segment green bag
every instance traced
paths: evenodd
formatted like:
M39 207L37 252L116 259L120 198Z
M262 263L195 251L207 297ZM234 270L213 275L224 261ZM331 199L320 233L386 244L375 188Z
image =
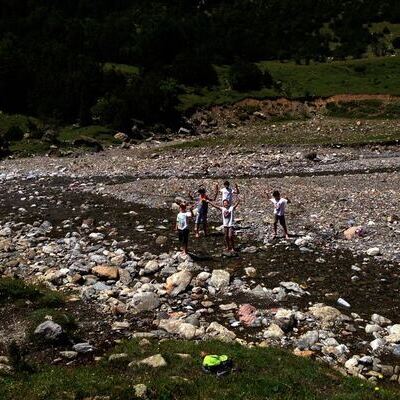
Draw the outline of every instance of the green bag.
M203 360L203 370L208 373L213 373L217 375L217 376L221 376L229 373L233 367L233 363L227 355L206 355Z

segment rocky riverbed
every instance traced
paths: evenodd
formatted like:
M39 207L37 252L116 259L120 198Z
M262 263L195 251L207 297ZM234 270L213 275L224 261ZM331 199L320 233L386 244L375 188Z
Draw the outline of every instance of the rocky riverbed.
M360 147L229 145L201 148L176 149L154 141L124 149L111 149L102 153L62 158L39 157L4 161L0 165L0 270L3 277L18 277L66 294L68 301L64 308L78 320L80 332L54 346L54 339L65 336L64 328L44 314L32 333L52 346L32 350L34 358L73 365L103 357L105 351L123 337L177 337L183 339L237 341L249 346L279 346L287 348L299 355L319 359L346 373L375 381L382 378L398 383L400 375L399 262L399 186L400 154L397 146L368 146ZM203 185L212 193L214 185L228 179L239 185L241 202L237 215L238 254L234 258L224 255L219 213L210 211L211 233L209 238L191 239L189 257L179 255L177 238L173 230L176 211L174 200ZM3 305L0 329L0 350L4 355L10 342L27 343L33 338L27 331L24 318L31 312L29 303L23 311L13 304ZM271 240L271 209L268 200L273 189L279 189L292 200L287 217L292 239ZM339 127L343 135L355 129L374 128L348 124ZM291 124L277 128L269 126L272 133L290 133ZM305 129L317 129L315 120L303 123ZM3 356L0 369L8 370Z

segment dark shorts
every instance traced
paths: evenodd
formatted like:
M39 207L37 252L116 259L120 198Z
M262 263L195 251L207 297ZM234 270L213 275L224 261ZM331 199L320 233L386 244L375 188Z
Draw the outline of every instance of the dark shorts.
M277 224L279 222L282 226L286 226L285 216L283 215L281 216L275 215L275 218L274 223Z
M184 246L188 244L189 236L189 229L185 229L181 230L179 228L178 233L179 240L182 246Z
M206 209L200 209L197 214L196 217L195 223L198 224L202 224L207 222L208 210Z

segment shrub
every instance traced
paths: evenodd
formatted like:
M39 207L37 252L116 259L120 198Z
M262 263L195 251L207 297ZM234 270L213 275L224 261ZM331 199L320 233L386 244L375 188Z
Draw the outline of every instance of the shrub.
M30 373L34 372L34 368L27 362L25 358L26 354L26 350L22 349L14 340L8 347L8 354L11 365L14 371L21 373Z
M18 279L6 278L0 278L0 302L10 301L23 299L24 300L29 300L33 301L37 300L40 296L40 291L36 287L28 285L23 281Z
M385 26L382 32L383 34L387 35L391 33L391 30L386 26Z
M354 71L357 73L362 74L366 73L367 69L368 68L364 65L357 65L355 66L354 67Z
M0 303L3 303L7 301L28 300L33 302L41 307L50 307L50 308L62 306L65 302L62 294L43 288L29 284L20 279L6 278L0 278Z
M393 47L396 49L400 49L400 37L396 37L392 42Z
M257 90L262 88L264 84L264 75L262 71L253 63L241 61L232 65L229 72L229 82L232 88L233 89L238 91Z
M48 308L55 308L63 306L65 302L63 295L57 292L52 291L48 291L50 292L45 293L39 298L38 302L38 306Z
M218 76L212 64L205 58L190 54L180 54L176 59L172 67L172 75L174 79L186 85L195 86L205 86L209 87L218 84Z
M7 130L4 136L4 139L9 142L12 141L19 141L23 139L24 137L24 133L22 129L18 126L17 125L13 125Z
M116 118L123 106L122 100L117 98L116 96L109 96L98 99L97 103L91 108L91 112L93 120L103 125L113 125Z
M36 310L30 315L31 329L31 335L36 327L47 319L46 317L50 316L53 321L58 324L62 327L64 332L68 337L72 335L77 330L78 325L73 315L66 312L55 310L48 308L45 308Z
M90 109L94 119L101 123L116 129L128 131L132 128L133 120L136 119L142 120L148 124L172 121L176 116L176 107L179 102L178 97L178 87L177 82L173 79L166 79L153 71L130 79L126 82L125 87L114 92L108 94L98 100L96 105Z

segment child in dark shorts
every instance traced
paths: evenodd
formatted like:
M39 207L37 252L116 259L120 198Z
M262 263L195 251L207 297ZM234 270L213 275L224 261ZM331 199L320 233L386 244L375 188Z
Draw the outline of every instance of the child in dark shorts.
M191 208L188 212L186 203L180 203L180 210L177 216L176 221L176 231L178 232L178 236L181 246L181 250L183 254L188 254L189 229L189 218L193 218L193 212Z
M208 196L205 188L203 187L199 188L197 200L189 193L189 197L193 200L197 201L197 213L195 221L195 235L197 239L200 235L200 227L202 224L205 236L207 236L208 232L208 201L215 201L217 197L218 193L218 185L216 185L216 191L215 196L213 200Z
M270 200L274 206L274 226L273 224L274 232L274 239L277 235L277 230L278 222L282 226L286 239L289 239L289 236L286 224L285 215L285 209L286 205L290 203L290 200L285 198L281 197L280 192L276 190L274 191Z

